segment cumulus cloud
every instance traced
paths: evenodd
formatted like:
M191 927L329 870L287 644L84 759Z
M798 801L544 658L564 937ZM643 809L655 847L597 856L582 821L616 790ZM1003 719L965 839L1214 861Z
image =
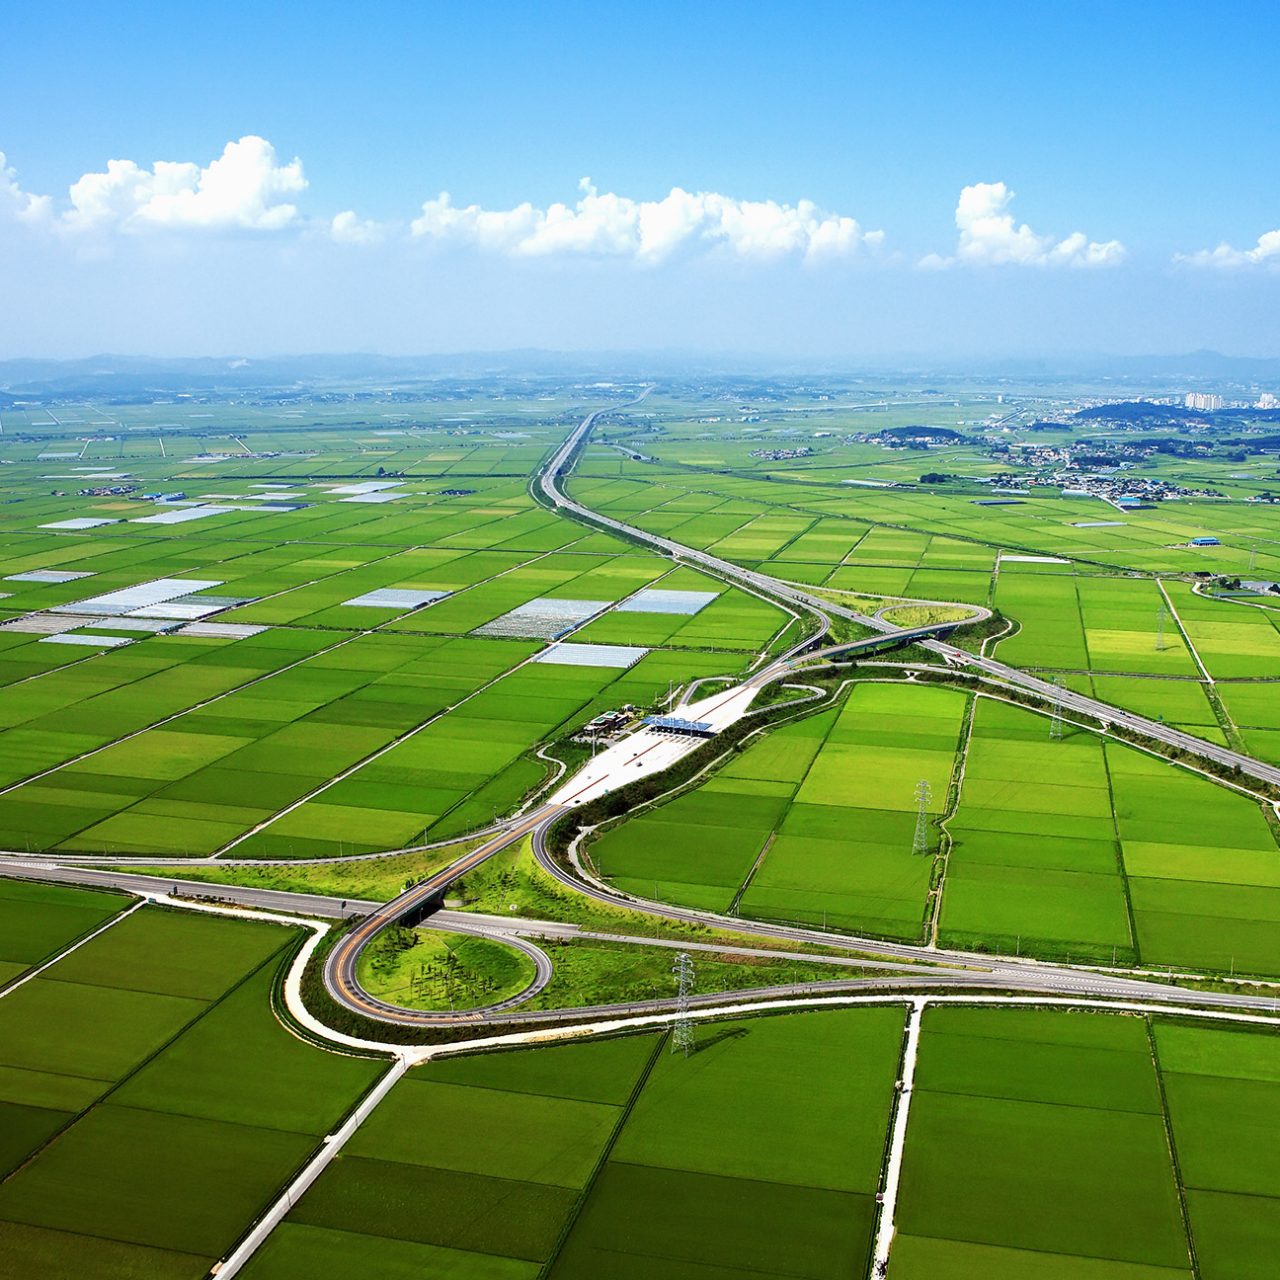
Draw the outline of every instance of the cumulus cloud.
M354 211L348 210L335 215L330 224L330 236L339 243L358 245L366 245L380 242L384 237L386 228L375 220L361 219Z
M1060 240L1037 233L1026 224L1018 224L1010 210L1014 194L1003 182L973 184L962 188L954 217L960 237L954 257L931 254L921 261L920 266L934 269L959 264L982 266L1010 265L1041 266L1102 267L1116 265L1124 259L1126 252L1120 241L1094 242L1078 231Z
M884 236L880 231L865 231L854 218L822 212L812 201L802 200L794 205L738 199L716 193L686 191L677 187L659 201L645 201L597 190L588 179L581 180L580 197L573 205L556 202L543 209L526 202L506 210L487 210L478 205L456 206L447 192L423 204L421 215L410 224L413 236L440 243L468 245L482 250L519 256L582 255L631 258L648 263L659 263L682 251L719 248L741 258L764 259L794 256L808 260L849 256L865 248L877 248Z
M286 199L303 191L307 185L299 159L281 165L270 142L253 134L227 144L220 157L203 167L193 162L158 161L149 169L131 160L109 160L105 172L87 173L69 187L70 207L62 216L62 226L77 231L116 229L132 233L156 228L281 230L297 222L298 208Z
M51 214L51 199L47 196L37 196L24 191L19 183L16 171L8 165L6 155L0 151L0 214L32 225L46 221Z
M1175 261L1198 267L1233 269L1244 268L1261 265L1265 266L1280 267L1280 229L1261 234L1256 245L1250 249L1238 249L1225 242L1219 244L1215 249L1175 255Z

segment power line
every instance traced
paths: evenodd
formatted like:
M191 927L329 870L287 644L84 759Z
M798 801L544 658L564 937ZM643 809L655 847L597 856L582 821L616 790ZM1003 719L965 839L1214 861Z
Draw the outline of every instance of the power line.
M929 825L928 808L931 798L931 789L927 780L921 779L916 786L915 795L917 806L917 816L913 844L913 854L926 855L929 851Z
M672 1028L671 1053L681 1052L687 1058L694 1046L694 1033L692 1020L689 1016L689 999L694 987L695 969L691 956L687 953L680 951L671 969L677 980L677 1015Z

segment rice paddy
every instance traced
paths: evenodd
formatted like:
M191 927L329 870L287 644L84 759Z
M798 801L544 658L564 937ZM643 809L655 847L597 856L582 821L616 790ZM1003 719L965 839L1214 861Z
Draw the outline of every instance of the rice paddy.
M472 846L467 836L516 811L556 770L540 751L610 708L658 708L673 689L703 677L734 680L799 630L783 607L536 505L528 479L578 416L580 392L308 406L99 406L48 425L37 409L5 410L6 503L0 510L0 844L22 854L226 858L192 871L207 880L385 899ZM894 1122L909 1104L888 1274L894 1280L1248 1280L1270 1274L1280 1234L1280 1177L1269 1136L1280 1116L1280 1061L1272 1028L1130 1013L933 1002L924 1010L913 1089L900 1093L908 1011L899 992L870 1005L696 1020L687 1057L663 1026L569 1044L438 1056L400 1080L247 1264L250 1280L339 1275L714 1279L868 1276ZM607 881L631 894L722 915L906 942L1248 980L1280 978L1280 868L1273 815L1255 798L1118 741L985 695L865 668L823 708L753 737L694 785L599 832L585 854ZM1280 613L1265 592L1223 597L1210 576L1280 575L1262 475L1231 478L1219 459L1155 458L1140 469L1223 492L1129 512L1050 487L993 496L986 484L1005 465L966 440L911 453L855 437L866 417L786 418L770 409L708 424L708 402L656 393L636 415L611 421L586 450L569 489L590 507L786 580L848 592L904 623L947 615L953 602L994 606L1012 625L986 642L995 657L1205 738L1280 762ZM277 924L163 909L94 889L0 881L0 1260L6 1273L47 1280L203 1277L230 1251L381 1076L387 1060L325 1052L278 1020L278 981L299 934ZM365 955L365 984L381 996L423 1009L473 1008L524 988L531 962L498 942L408 930ZM641 946L606 936L545 944L557 973L533 1009L669 995L672 938ZM567 894L515 847L453 887L463 907L629 930L645 917ZM702 992L819 977L817 964L700 953ZM991 398L964 395L929 411L959 428L990 413ZM387 860L309 865L298 860L388 851Z
M245 1273L254 1280L302 1276L323 1256L342 1266L380 1265L472 1276L621 1276L698 1274L838 1276L865 1269L903 1024L900 1008L870 1011L721 1023L702 1031L694 1057L671 1054L665 1036L649 1035L432 1063L397 1085L377 1113L272 1237ZM812 1084L802 1095L792 1085L801 1072Z
M775 606L558 519L534 505L508 460L529 468L545 446L493 449L466 451L480 471L464 488L443 480L455 455L423 457L412 480L324 483L325 463L312 454L289 463L228 455L221 462L175 461L161 480L155 459L143 469L175 513L212 485L224 509L205 519L158 530L140 519L136 495L95 499L39 496L34 473L27 496L0 519L0 552L11 580L0 625L0 678L6 685L0 765L0 844L21 851L182 856L303 856L392 849L485 826L550 775L531 750L610 704L647 703L698 674L735 674L789 619ZM43 531L52 505L120 513L109 525ZM393 491L404 499L395 508L344 501ZM345 454L348 479L383 455ZM301 498L288 505L264 500L284 492Z
M933 859L912 852L920 780L930 787L929 813L945 806L965 709L964 696L945 689L870 683L856 687L840 710L810 717L776 731L746 750L699 789L612 828L590 848L600 873L627 891L748 918L786 920L910 939L922 932Z
M278 926L145 907L132 912L16 989L0 993L0 1179L0 1252L8 1273L41 1279L76 1275L198 1277L221 1257L384 1068L375 1061L338 1057L300 1042L276 1022L271 1010L271 986L293 932ZM45 900L30 902L31 917L63 930L70 905L44 889Z

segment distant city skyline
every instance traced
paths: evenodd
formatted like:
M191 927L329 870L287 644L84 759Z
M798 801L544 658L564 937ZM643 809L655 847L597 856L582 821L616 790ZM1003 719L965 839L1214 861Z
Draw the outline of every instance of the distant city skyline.
M1206 23L1203 5L1081 6L1057 17L1005 4L805 7L803 19L775 4L652 5L603 14L588 5L382 5L356 25L338 7L227 8L216 29L195 16L144 3L124 15L78 4L23 9L10 24L12 63L0 88L0 267L9 298L0 323L0 357L370 350L395 354L519 347L739 350L854 358L923 351L951 357L1091 350L1117 354L1215 349L1237 355L1280 356L1280 178L1271 165L1280 99L1269 77L1238 74L1239 49L1274 45L1280 14L1272 4L1227 4Z

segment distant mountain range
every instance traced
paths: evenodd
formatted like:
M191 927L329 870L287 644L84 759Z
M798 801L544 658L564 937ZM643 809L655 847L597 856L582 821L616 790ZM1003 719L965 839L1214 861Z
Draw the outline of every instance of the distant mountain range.
M303 355L252 359L241 357L156 358L107 354L72 360L20 359L0 361L0 390L12 398L54 396L134 396L146 393L187 393L293 389L301 393L351 387L396 387L443 378L488 378L498 376L602 376L612 365L598 364L593 356L577 357L537 351L504 352L413 357L392 357L364 354L336 355Z
M1280 359L1226 356L1209 350L1180 355L1112 356L1082 354L981 359L907 357L891 360L769 358L759 354L703 354L668 351L571 353L527 349L510 351L397 357L368 354L303 355L262 358L228 357L157 358L106 354L73 360L15 359L0 361L0 407L22 398L118 397L128 399L178 393L294 392L304 394L351 388L404 388L436 380L542 377L595 379L652 377L697 378L745 376L782 379L820 375L876 378L999 379L1039 383L1080 380L1105 383L1236 388L1261 385L1280 389Z
M986 371L1025 377L1060 377L1079 376L1124 379L1175 379L1236 384L1273 383L1280 379L1280 358L1227 356L1213 351L1204 350L1180 355L1092 356L1083 354L1058 357L1020 358L993 362Z

